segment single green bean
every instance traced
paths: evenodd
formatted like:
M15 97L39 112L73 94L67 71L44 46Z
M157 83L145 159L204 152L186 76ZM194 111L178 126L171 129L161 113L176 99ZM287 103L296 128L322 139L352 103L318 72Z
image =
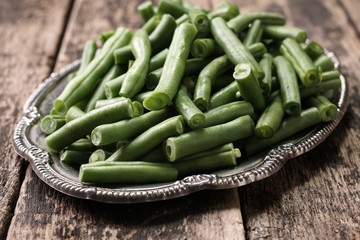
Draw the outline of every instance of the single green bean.
M322 80L323 82L334 79L338 79L340 76L340 72L337 70L333 70L329 71L326 71L322 72Z
M182 83L187 89L187 90L191 96L192 95L194 94L195 85L196 87L197 76L187 76L182 79Z
M272 87L272 65L273 59L271 55L267 53L265 53L259 63L264 72L265 75L264 78L259 81L260 87L264 96L267 97L270 95Z
M126 73L125 78L122 83L121 88L119 92L119 95L124 97L131 98L137 94L144 86L148 70L149 62L151 54L151 44L148 36L145 30L138 30L135 35L131 43L131 48L132 52L135 57L135 61L131 67Z
M190 23L190 19L188 14L183 14L182 16L176 19L176 24L177 26L182 25L180 24L187 22L185 23Z
M95 109L109 105L114 103L118 101L122 101L128 99L124 97L114 97L116 98L105 99L99 100L96 102Z
M274 39L281 40L288 38L292 38L299 42L300 43L305 42L305 41L307 37L307 33L302 29L294 27L286 26L265 26L264 29L264 36L270 38Z
M104 88L106 97L109 99L114 98L119 96L119 92L123 83L124 80L126 76L126 73L125 73L121 75L120 76L105 83Z
M150 110L159 110L163 108L168 105L176 94L179 85L184 74L185 66L185 62L189 55L191 44L196 35L197 31L193 24L185 23L176 28L173 39L169 48L169 52L164 65L163 72L160 79L158 84L151 96L145 99L143 103L144 107Z
M175 97L175 107L179 113L180 114L184 117L185 121L190 128L192 129L201 127L204 123L205 121L205 117L204 113L200 110L199 109L190 98L186 87L182 84L180 84L178 91Z
M279 143L281 141L299 132L317 124L321 122L321 117L318 109L313 107L313 108L306 109L301 111L300 115L295 116L291 116L284 119L278 129L271 138L257 138L255 135L245 140L244 145L245 150L248 156L254 155L267 148Z
M209 104L209 109L213 109L220 106L225 104L230 103L236 100L236 93L238 90L238 86L236 80L229 84L229 85L215 93L211 96Z
M188 12L189 11L180 4L175 1L171 0L160 0L159 4L158 5L158 13L163 14L167 13L173 16L175 19L180 17L184 14L187 14Z
M248 27L250 23L257 19L261 20L263 24L268 25L284 25L286 21L284 16L280 14L275 13L263 12L252 12L254 13L241 14L233 18L229 21L227 23L228 27L234 31L237 35L239 33Z
M280 53L289 61L290 61L294 68L301 81L306 87L310 87L318 85L322 81L321 74L321 69L320 71L314 66L313 62L309 56L305 52L301 47L299 43L294 39L290 38L286 38L282 43L280 47Z
M324 122L328 122L333 120L336 116L338 111L337 110L337 106L329 101L326 97L319 95L315 96L312 96L305 99L305 104L306 104L310 107L316 107L319 111L321 116L321 120Z
M70 107L65 116L66 123L67 123L73 120L83 116L85 113L85 112L81 110L78 106L74 105L75 106Z
M163 68L160 68L153 71L148 74L145 83L146 81L146 88L149 90L154 90L158 84L162 74Z
M233 67L229 59L225 54L213 60L207 65L204 68L200 73L195 87L194 93L193 100L196 106L203 112L207 111L209 107L209 103L211 95L211 86L215 81L216 78L220 75L231 69Z
M267 49L263 43L259 42L257 43L255 43L249 46L248 47L249 52L253 55L253 57L257 59L257 58L261 58L267 51Z
M151 96L152 92L153 91L148 91L140 93L133 97L133 100L136 101L137 101L143 104L143 101L147 98Z
M97 101L106 98L105 92L105 88L104 87L107 82L117 77L121 74L125 73L125 68L124 66L114 65L102 79L98 85L96 89L89 100L85 108L85 112L89 112L89 111L94 109Z
M155 15L153 5L151 1L146 1L144 2L143 2L137 6L137 11L139 12L142 19L145 23L152 17Z
M234 102L228 103L218 107L212 109L204 113L205 118L205 122L200 126L203 127L203 128L225 123L235 119L242 116L249 115L251 116L254 115L254 111L253 107L250 103L243 101L236 101Z
M44 132L46 134L50 134L54 132L64 125L65 125L66 121L64 116L54 115L46 115L41 121L40 127L43 133Z
M148 72L151 72L159 68L163 67L164 64L168 53L169 52L168 48L165 48L165 49L155 55L150 59Z
M142 105L143 104L137 101L133 101L132 103L134 111L134 116L132 117L138 117L144 114L144 109Z
M106 32L101 34L99 37L99 39L103 45L110 37L112 37L115 33L115 32L111 30L111 31Z
M183 157L189 156L189 155L203 151L228 143L229 143L248 137L253 134L254 126L252 119L248 116L243 116L226 123L213 126L205 128L197 129L180 135L176 137L171 137L167 139L164 145L164 150L168 159L172 162Z
M296 74L291 64L285 57L281 56L274 57L274 65L276 69L277 74L280 86L281 93L282 99L282 104L285 112L290 115L298 115L301 111L301 101L298 83Z
M214 39L208 38L199 38L201 39L197 39L192 43L191 50L191 54L196 58L205 58L215 55L225 54L222 48L220 47L219 46Z
M325 55L320 55L314 62L314 66L317 68L321 67L321 70L325 72L328 71L334 70L334 64L332 60L327 56Z
M79 151L70 150L66 150L61 154L60 159L61 164L76 165L78 166L85 163L88 163L90 155L93 153L89 152Z
M91 133L91 140L94 145L99 146L105 145L116 142L133 138L152 127L161 122L174 115L170 109L166 108L158 111L153 111L146 113L141 116L126 120L118 121L118 122L101 125L95 128Z
M154 31L149 35L149 39L151 43L151 47L152 55L153 55L164 49L169 47L170 44L175 30L177 26L175 20L172 16L168 14L164 14L162 17L160 22Z
M92 163L101 161L105 161L105 159L106 159L112 155L112 152L106 151L102 149L97 149L97 150L93 152L90 156L88 160L89 163Z
M264 77L264 73L260 66L253 56L249 51L242 43L236 35L226 24L226 22L222 18L218 17L211 20L211 31L216 41L224 50L226 54L230 60L234 65L241 63L246 63L250 64L252 68L256 78L260 79Z
M86 69L84 73L79 75L66 85L65 89L62 92L56 99L54 102L54 106L57 112L61 114L65 114L69 108L77 102L81 100L86 98L92 92L96 86L98 79L110 69L114 62L113 53L115 49L119 48L128 44L132 37L132 34L130 30L123 28L118 28L115 34L108 40L107 40L102 48L100 55L91 61L90 65Z
M238 6L234 5L227 5L229 6L224 6L212 11L207 15L210 20L217 17L221 17L222 18L226 21L228 21L233 18L239 15L240 13Z
M115 103L89 112L78 118L73 120L66 124L55 132L45 138L46 144L51 151L58 152L68 146L72 143L88 134L97 126L111 122L117 121L128 118L132 117L133 113L133 109L132 104L130 100L126 101L120 101Z
M257 19L252 23L250 28L245 37L243 44L247 47L255 43L260 42L263 32L263 28L261 20Z
M309 44L308 43L304 49L305 51L312 60L313 60L324 54L325 52L324 48L318 43L313 41L312 40Z
M258 121L257 122L254 132L255 135L260 138L268 138L272 137L281 124L282 119L284 115L284 110L282 105L282 101L280 96L277 96L268 106L261 115Z
M128 62L128 61L133 59L134 57L131 50L131 46L130 44L115 50L113 54L114 58L115 64L124 64Z
M167 182L171 182L176 180L178 175L177 169L173 167L168 163L140 162L141 161L133 162L111 162L105 161L103 162L98 162L85 164L81 165L79 173L79 182L85 182L99 184L124 183L129 184L143 184L148 183Z
M148 34L149 35L153 32L161 20L161 15L157 15L157 14L153 16L140 28L143 29L144 29Z
M244 63L236 65L233 76L237 83L240 92L243 99L246 101L250 102L253 106L256 113L260 113L261 112L265 109L266 105L265 103L265 99L261 91L259 83L255 76L255 75L252 68L250 64Z
M204 37L209 33L210 29L210 23L206 13L201 9L199 8L192 8L189 12L188 14L191 21L195 26L196 27L198 32L197 35L199 37Z
M92 40L88 40L85 44L81 59L81 63L79 69L76 74L78 75L82 74L93 59L94 59L96 51L97 51L97 46L96 42Z
M126 145L119 149L112 155L105 161L133 161L150 151L160 144L168 138L172 136L175 136L183 133L184 129L184 121L182 116L174 116L176 117L169 118L162 122L150 128L141 134L131 141Z
M90 140L86 138L82 138L69 145L66 149L69 150L77 151L88 152L92 152L96 150L96 147L92 144Z

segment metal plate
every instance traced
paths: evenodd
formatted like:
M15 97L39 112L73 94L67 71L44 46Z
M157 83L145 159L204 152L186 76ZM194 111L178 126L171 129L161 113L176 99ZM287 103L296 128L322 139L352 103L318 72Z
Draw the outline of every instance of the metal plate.
M30 96L23 109L23 116L17 125L13 137L13 145L17 153L30 162L33 170L41 180L53 188L61 192L74 197L109 203L131 203L163 200L183 196L204 189L222 189L239 187L269 177L280 169L288 160L307 152L314 148L327 138L336 127L347 110L348 102L348 89L344 78L341 74L341 89L332 92L333 101L338 107L338 113L334 120L325 124L320 124L315 127L298 134L267 151L260 153L245 160L240 161L235 168L218 171L207 174L192 175L173 182L142 185L124 185L98 186L83 184L78 181L78 172L74 169L60 164L59 156L49 152L44 142L45 136L40 129L40 121L41 117L48 114L53 105L53 101L61 92L67 82L67 76L79 67L80 59L69 64L59 71L50 75ZM325 53L334 61L335 67L339 68L339 62L332 52Z

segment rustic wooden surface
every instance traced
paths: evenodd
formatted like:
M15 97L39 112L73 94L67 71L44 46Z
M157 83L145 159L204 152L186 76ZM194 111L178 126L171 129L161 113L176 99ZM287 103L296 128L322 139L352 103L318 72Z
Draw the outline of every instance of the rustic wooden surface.
M116 28L121 25L136 30L142 23L135 9L140 1L111 0L105 1L77 0L71 1L10 0L0 2L0 76L1 80L0 93L0 200L0 239L83 239L87 238L100 239L118 238L123 239L245 239L282 238L329 239L360 239L360 145L359 124L360 120L359 91L360 21L356 10L360 6L356 0L331 0L325 1L299 0L248 0L236 1L243 13L264 10L286 14L288 25L298 26L307 30L310 37L335 52L342 64L342 70L349 84L351 103L347 113L339 126L325 142L312 151L287 163L276 175L262 181L236 189L213 191L204 191L180 198L167 201L129 205L99 203L70 197L56 191L41 182L26 163L13 151L10 140L16 123L20 118L23 104L28 96L45 77L80 56L82 46L87 39L96 39L99 33ZM219 1L199 1L191 1L206 8L215 8Z

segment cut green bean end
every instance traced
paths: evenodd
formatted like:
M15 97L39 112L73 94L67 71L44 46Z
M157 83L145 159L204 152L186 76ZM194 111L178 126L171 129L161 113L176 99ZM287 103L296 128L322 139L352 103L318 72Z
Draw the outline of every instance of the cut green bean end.
M189 121L188 125L193 129L201 127L205 122L205 115L203 113L199 113L192 116L192 117Z
M265 125L257 127L254 130L255 137L256 136L260 138L269 138L273 136L274 132L273 128L269 126Z
M42 119L40 127L43 132L47 134L49 134L53 132L56 128L56 122L52 120L52 117L50 116L46 116Z
M285 112L289 115L296 115L300 114L301 110L301 106L296 102L291 102L287 103L287 104L283 106Z
M337 106L335 104L332 104L324 106L319 109L321 114L321 118L323 122L329 122L333 120L336 117L337 113Z
M143 104L146 109L151 110L153 111L162 109L167 106L170 102L170 98L167 94L160 92L153 92L152 95L144 100Z
M62 100L58 99L57 98L54 102L54 107L57 112L61 115L65 115L65 114L67 110L65 104Z

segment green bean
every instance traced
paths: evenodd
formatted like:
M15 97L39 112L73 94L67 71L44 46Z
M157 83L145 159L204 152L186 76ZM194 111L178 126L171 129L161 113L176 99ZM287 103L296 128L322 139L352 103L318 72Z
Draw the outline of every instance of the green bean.
M154 90L158 84L162 74L163 68L159 68L151 72L147 75L146 82L146 88L149 90Z
M260 87L264 96L267 97L270 95L272 87L272 65L273 59L271 55L267 53L265 53L259 63L265 74L264 78L259 81Z
M182 84L180 84L178 91L175 97L175 106L178 112L184 117L185 121L190 128L192 129L201 127L204 123L205 121L205 117L203 113L199 109L190 98L188 94L187 88Z
M162 143L152 150L139 158L140 161L153 162L167 162L167 159L163 151Z
M131 43L131 48L132 52L136 59L134 63L131 67L127 72L121 86L119 93L119 95L124 97L131 98L137 94L141 90L145 84L145 81L147 74L151 52L151 46L149 38L145 30L138 30L135 35Z
M249 46L248 47L249 52L253 55L254 58L261 58L267 51L267 50L264 44L260 42L256 43L255 43Z
M176 181L178 174L177 169L173 167L168 163L140 162L141 161L133 162L109 162L106 161L102 162L98 162L85 164L81 165L79 173L79 181L84 182L100 184L120 183L133 184L140 184L162 182L167 182Z
M121 75L120 76L105 83L104 88L106 97L109 99L114 98L119 96L119 92L123 83L124 80L126 76L126 73L125 73Z
M188 14L183 14L182 16L176 19L176 24L177 26L182 25L180 24L187 22L185 23L190 23L190 19Z
M125 72L125 67L117 65L114 65L102 79L98 85L96 89L89 100L85 108L85 112L89 112L90 110L94 109L97 101L101 99L105 99L106 97L105 93L105 89L104 87L107 82L117 77L121 74Z
M67 123L73 120L83 116L85 113L85 112L81 110L78 106L74 105L75 106L70 107L65 116L66 123Z
M42 118L40 126L41 130L46 134L50 134L54 132L64 125L66 123L65 118L64 116L54 115L48 115L43 118Z
M160 22L154 31L149 35L149 39L151 43L151 48L152 54L158 53L160 51L166 48L168 48L171 42L175 29L177 26L175 20L172 16L168 14L164 14L162 17Z
M149 91L141 93L140 93L133 97L133 100L136 101L137 101L143 104L143 101L150 96L151 96L152 92L153 91Z
M209 109L212 109L220 106L234 101L238 98L236 98L236 93L238 90L238 86L236 80L229 84L229 85L215 93L211 96L209 104Z
M78 75L82 74L93 59L94 59L96 51L97 51L97 46L96 42L92 40L88 40L85 44L84 49L82 53L81 62L79 69L76 74Z
M305 41L307 37L307 33L302 29L294 27L286 26L265 26L264 29L264 36L274 39L281 40L288 38L292 38L299 42L300 43L305 42Z
M211 21L211 31L216 41L224 50L226 54L232 63L236 65L240 63L249 63L254 72L256 78L263 79L264 73L260 66L253 56L226 24L226 22L222 18L218 17Z
M263 32L263 28L261 20L256 19L253 23L252 23L250 28L245 37L243 44L247 47L255 43L260 42Z
M155 15L153 16L143 25L141 29L144 29L148 34L149 35L153 32L161 20L161 15Z
M114 103L120 101L126 100L128 98L122 97L114 97L116 98L105 99L99 100L96 102L95 109L103 107Z
M70 150L66 150L61 154L60 159L61 164L76 165L80 165L86 163L88 163L89 158L91 154L91 152L78 151Z
M306 87L310 87L318 85L321 81L321 73L314 65L310 57L304 51L296 40L291 38L286 38L282 43L280 47L280 53L284 56L290 61L294 68L301 81Z
M137 6L137 10L140 14L141 17L144 22L147 22L150 18L154 16L154 9L151 1L147 1L143 2Z
M56 99L54 102L54 106L56 110L61 114L65 114L68 109L77 102L87 97L89 93L93 91L96 86L98 79L105 73L110 69L114 62L113 53L115 49L119 48L128 44L131 39L132 35L131 31L127 29L123 28L119 28L116 32L104 45L99 56L94 59L86 69L84 73L77 76L77 77L67 84L65 88L60 95Z
M275 13L261 12L252 12L254 13L241 14L233 18L229 21L227 23L228 27L234 31L237 34L247 28L250 23L257 19L261 20L263 24L268 25L284 25L286 21L284 16L280 14Z
M254 124L252 120L249 116L243 116L236 119L226 123L213 126L205 128L197 129L180 135L176 137L171 137L167 139L164 145L164 150L168 159L172 162L183 157L189 156L189 155L203 151L228 143L229 143L245 138L253 134Z
M137 101L133 101L132 103L134 111L134 116L132 117L138 117L144 114L144 109L142 105L143 104Z
M172 0L160 0L160 1L158 4L158 13L163 14L167 13L173 16L175 19L180 17L184 14L187 14L188 12L189 11L180 4Z
M282 99L282 104L285 112L290 115L296 115L300 113L301 109L301 101L298 83L296 74L291 64L285 57L281 56L274 57L274 63L276 70L280 86Z
M317 124L321 122L321 117L318 109L314 108L305 109L301 111L300 115L295 116L291 116L284 119L278 129L271 138L258 138L253 136L245 140L244 144L244 148L248 156L254 155L267 148L279 143L281 141L299 132Z
M256 78L252 68L250 64L244 63L236 65L233 76L236 81L237 84L242 97L244 100L249 102L253 105L254 109L255 112L258 113L262 112L265 108L266 107L265 103L265 99L263 95L262 94L258 80Z
M58 152L68 146L72 143L88 134L97 126L107 123L117 121L128 118L132 117L133 113L132 105L130 100L126 101L120 101L110 105L97 109L95 109L83 115L83 116L69 122L55 132L45 138L46 144L51 151Z
M321 70L325 72L328 71L330 71L334 69L334 64L332 60L327 56L325 55L320 55L314 62L314 66L317 68L321 67Z
M184 76L191 76L198 75L203 68L211 61L210 59L198 58L191 58L193 59L188 59L185 61L185 65Z
M106 151L102 149L97 149L97 150L93 152L90 156L88 160L89 163L99 162L102 161L106 161L104 160L111 156L112 152Z
M161 110L157 111L148 112L141 116L126 120L122 120L117 122L101 125L96 127L91 133L91 140L94 145L99 146L126 140L133 138L157 124L163 121L172 116L172 112L166 108Z
M209 20L206 14L202 9L198 8L192 8L189 12L188 14L191 21L195 26L196 27L198 32L197 35L199 37L204 37L208 34L210 29L210 25Z
M203 127L203 128L225 123L239 117L246 115L250 115L250 116L254 115L254 112L253 107L250 103L243 101L238 101L234 102L228 103L218 107L212 109L204 113L205 118L205 122L200 126Z
M194 94L195 85L196 87L197 76L187 76L182 79L182 83L187 89L187 90L191 96L192 95Z
M192 43L191 50L191 54L196 58L206 58L215 55L224 54L224 51L218 45L214 39L208 38L200 38L202 39L197 39Z
M172 136L175 136L183 133L184 129L184 121L182 116L175 116L164 121L150 128L138 136L126 145L119 149L105 161L133 161L137 159L151 150L168 138Z
M144 100L143 104L146 109L153 110L158 110L163 108L169 104L172 100L176 93L179 85L183 76L185 68L185 63L190 51L191 44L196 35L197 31L193 24L185 23L176 28L173 39L169 48L169 52L164 65L163 72L160 79L158 84L151 96Z
M127 45L125 46L115 50L113 54L114 58L115 64L124 64L128 62L130 60L134 58L131 49L131 45Z
M111 30L111 31L106 32L101 34L99 37L99 39L103 45L110 37L112 37L115 33L115 32Z
M282 119L284 115L284 110L282 106L281 96L277 96L268 106L261 115L258 121L257 122L254 132L255 135L260 138L271 138L279 127L281 123Z
M69 145L66 149L69 150L87 152L92 152L96 150L96 147L92 144L90 140L86 138L82 138Z
M224 6L212 11L207 15L210 20L217 17L221 17L222 18L226 21L228 21L233 18L239 15L240 12L238 6L234 5L227 5L229 6Z
M322 81L324 82L329 80L336 79L340 77L340 72L337 70L332 70L330 71L326 71L322 72Z
M313 41L312 40L309 44L308 43L304 49L305 51L312 60L313 60L324 54L325 52L324 48L318 43Z
M54 107L50 110L50 113L48 114L53 115L59 115L59 114Z
M310 107L316 107L319 111L321 116L321 120L324 122L328 122L333 120L336 117L337 113L337 106L329 101L326 97L319 95L315 96L312 96L305 99L305 104L306 104Z
M148 72L151 72L159 68L163 67L164 64L168 53L169 52L168 48L165 48L165 49L155 55L150 59Z
M179 177L190 176L188 175L208 172L220 169L232 167L236 166L236 158L241 156L240 150L236 148L226 151L224 151L211 154L209 153L203 156L189 159L185 158L180 161L176 161L171 164L178 170ZM208 152L215 152L210 150ZM203 152L199 154L205 154Z
M215 81L216 77L233 67L227 56L223 55L213 60L200 72L195 88L194 93L193 100L195 104L200 110L204 112L208 110L211 93L211 86Z

